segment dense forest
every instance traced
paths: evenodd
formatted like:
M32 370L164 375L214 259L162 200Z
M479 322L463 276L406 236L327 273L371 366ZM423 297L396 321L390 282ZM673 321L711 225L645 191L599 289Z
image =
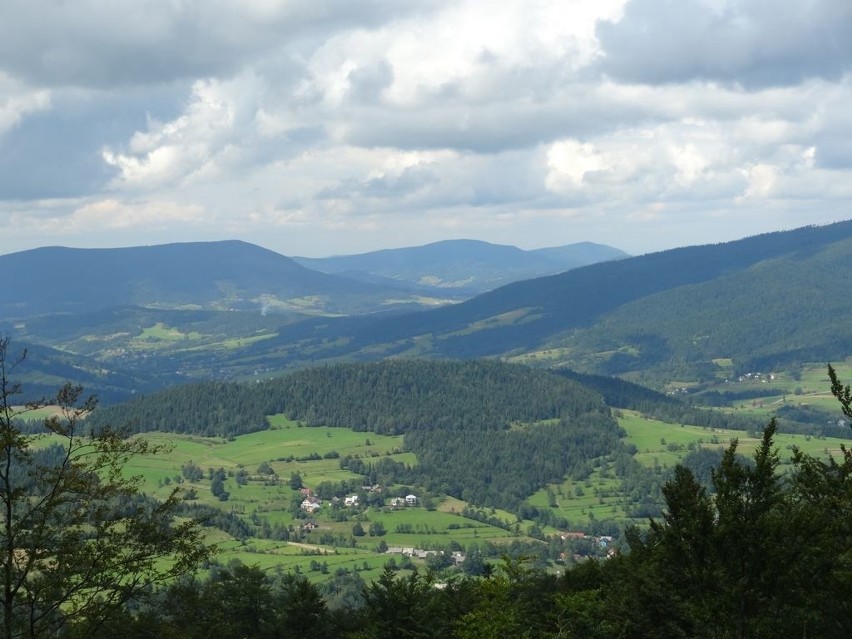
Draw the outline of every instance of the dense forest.
M91 417L93 429L111 423L130 423L136 431L154 430L228 437L267 428L266 415L282 413L309 426L328 425L384 434L404 434L404 447L417 455L418 464L410 466L383 460L344 459L340 465L368 477L374 483L418 484L433 493L454 495L480 506L501 507L517 513L526 498L547 483L561 481L566 475L581 480L590 474L592 459L618 453L622 434L600 395L579 383L544 371L492 361L454 362L392 361L379 363L338 365L300 371L278 380L248 385L212 382L174 388L156 395L103 409Z
M538 370L486 360L467 362L436 362L409 360L391 360L368 364L343 364L302 370L281 378L252 384L209 382L179 386L122 404L105 407L93 414L90 423L95 427L106 424L129 424L135 432L155 431L188 433L215 436L231 436L267 428L266 416L281 413L311 425L327 425L386 434L401 434L413 429L451 429L502 430L517 422L530 422L591 413L608 414L602 397L581 384Z

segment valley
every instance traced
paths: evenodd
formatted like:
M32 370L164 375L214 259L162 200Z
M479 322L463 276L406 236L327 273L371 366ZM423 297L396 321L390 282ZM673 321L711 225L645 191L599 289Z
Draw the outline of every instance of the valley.
M845 472L852 430L832 394L825 364L831 362L842 380L852 378L846 287L827 277L852 262L852 223L842 223L588 265L482 292L456 287L444 298L404 278L424 278L421 265L398 276L386 270L344 281L354 263L328 263L306 283L281 283L306 267L240 243L153 248L157 260L189 250L178 286L152 273L147 250L81 256L103 294L80 305L57 293L50 309L41 298L7 296L2 328L27 357L9 362L22 386L21 402L49 395L68 380L98 395L101 406L75 413L93 440L157 454L127 455L118 475L133 486L139 504L172 510L178 524L196 527L205 559L193 585L167 579L155 593L168 599L190 592L217 602L226 584L245 579L284 590L295 585L318 600L327 624L334 615L374 609L373 597L407 586L427 601L458 588L523 592L537 580L616 579L627 586L564 586L614 604L648 570L643 548L677 521L678 499L687 498L688 509L718 508L717 537L751 530L723 510L729 481L741 491L775 482L777 493L814 490L771 508L813 508L826 524L816 531L801 512L776 529L780 535L793 525L830 539L837 514L808 499L843 487L821 478ZM46 405L12 428L35 433L46 418L49 434L32 435L33 456L56 455L67 438L62 410ZM480 271L483 283L496 276L493 264ZM562 610L573 606L543 586ZM813 545L812 552L833 552L828 541ZM772 478L752 483L762 464ZM765 522L750 543L759 547ZM116 264L86 260L119 257Z
M627 525L645 526L649 518L662 514L661 488L681 462L709 485L709 468L718 464L723 451L736 439L740 455L751 457L759 446L762 427L776 413L782 431L775 437L783 473L795 448L818 458L842 455L840 447L852 437L848 427L826 423L840 420L822 365L805 366L797 377L773 376L771 394L765 393L769 380L747 379L738 384L737 401L696 413L678 398L650 393L632 385L621 388L621 398L597 413L595 431L586 431L563 451L584 450L561 480L554 477L529 488L514 471L539 477L535 467L553 463L532 437L518 440L520 447L535 447L535 454L502 453L501 437L524 436L556 427L558 414L584 415L596 402L589 390L549 373L509 364L389 362L374 364L325 367L291 375L275 383L187 386L98 411L96 424L132 422L145 440L170 446L166 454L131 462L127 470L144 478L144 491L163 499L176 489L190 512L219 512L209 533L223 564L235 558L248 565L279 566L322 581L341 569L374 579L389 561L451 572L462 569L450 562L439 568L438 559L474 549L487 559L534 554L540 567L555 571L588 557L622 546L621 532ZM609 412L614 414L619 434L603 448L595 448L594 439L605 432ZM809 424L784 418L782 409L820 410ZM488 452L473 449L457 460L448 450L469 448L476 437L485 440ZM430 552L420 557L398 557L386 549L407 548ZM601 535L613 537L613 545L593 546L587 539ZM254 408L268 401L290 412L276 413ZM852 359L836 365L840 375L852 376ZM690 417L710 412L713 422L691 423ZM655 418L662 406L677 418ZM415 494L416 504L405 504L404 497ZM357 504L343 504L356 495ZM626 407L643 403L644 410ZM485 471L488 484L479 484Z

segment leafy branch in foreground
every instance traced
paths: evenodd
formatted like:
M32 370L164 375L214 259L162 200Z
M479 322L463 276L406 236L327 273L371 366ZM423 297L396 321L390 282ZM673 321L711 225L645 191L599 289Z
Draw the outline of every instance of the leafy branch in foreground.
M200 528L194 521L174 522L174 515L180 501L175 493L162 503L140 498L140 477L128 477L123 470L130 457L156 453L159 449L140 439L128 439L122 431L106 427L94 431L85 427L84 417L97 407L94 397L84 398L81 387L65 384L53 400L32 402L22 407L13 402L22 389L8 377L26 354L15 360L9 357L9 337L0 338L0 542L0 637L46 637L73 620L77 627L97 627L113 611L155 583L163 582L194 568L208 556ZM39 433L24 433L22 419L37 410L49 407L51 412Z
M843 413L847 418L852 419L852 390L849 385L844 386L838 377L833 367L829 363L828 368L828 373L831 384L831 391L834 397L838 399Z

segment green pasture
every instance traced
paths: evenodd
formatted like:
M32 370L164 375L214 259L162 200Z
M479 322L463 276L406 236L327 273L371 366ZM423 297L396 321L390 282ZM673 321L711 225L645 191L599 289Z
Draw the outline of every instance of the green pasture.
M143 327L141 333L131 338L129 342L131 347L140 350L170 346L177 342L192 341L197 341L204 337L201 333L194 331L185 333L176 328L167 326L161 322L157 322L153 326Z
M476 540L487 540L497 543L519 538L514 533L486 523L464 518L459 514L437 511L430 511L417 507L409 507L394 509L386 507L380 510L372 509L365 514L367 520L361 524L367 530L371 522L382 523L387 533L382 537L361 537L357 542L375 546L381 538L390 546L427 548L437 545L446 545L453 540L465 546ZM347 522L351 531L352 522Z
M555 515L567 518L571 527L585 528L591 519L603 520L609 519L621 522L627 520L625 509L627 505L626 499L620 494L621 482L615 476L610 464L604 463L592 472L588 479L580 481L569 479L557 484L553 484L534 493L529 500L531 504L540 508L549 508ZM557 505L552 507L550 494Z
M314 582L324 581L341 569L351 572L359 572L364 580L368 582L377 579L392 556L359 549L336 549L280 542L278 548L266 548L260 551L253 539L243 545L238 543L220 552L216 557L219 562L225 564L236 559L246 565L253 566L268 571L298 572ZM325 565L325 570L315 570L316 564ZM397 564L401 562L401 556L394 556ZM414 559L413 563L422 565L421 561Z
M147 491L163 497L177 485L181 491L193 487L197 492L196 502L234 511L246 517L256 513L273 524L298 525L291 512L293 501L302 497L287 484L290 469L298 470L307 486L312 478L324 479L333 475L330 466L339 466L339 459L298 462L271 461L283 480L277 485L267 485L251 476L259 463L296 450L299 455L332 450L345 454L379 455L391 453L401 445L401 438L353 432L340 429L300 427L279 417L273 421L275 430L241 436L230 440L151 433L143 436L153 444L171 446L159 455L133 460L127 471L143 475ZM417 507L373 507L348 512L346 521L335 521L328 501L312 518L319 526L318 533L329 533L345 539L354 539L356 547L323 547L306 544L258 539L239 542L212 530L220 562L234 559L266 569L297 570L311 579L323 580L340 568L359 572L368 580L377 576L391 557L401 564L402 557L375 553L380 540L392 547L410 547L428 549L447 546L454 542L464 546L485 541L497 544L508 544L515 540L526 539L525 532L532 522L518 522L515 516L505 511L491 510L486 513L511 524L510 530L465 518L459 515L466 505L462 500L447 499L434 510ZM239 486L231 475L223 482L230 495L227 502L220 502L211 492L206 470L221 467L229 472L245 467L250 474L249 483ZM196 482L187 482L180 477L180 466L190 460L205 470L205 478ZM386 535L353 537L352 530L357 520L368 534L370 523L377 522L384 526ZM326 563L328 572L312 570L312 562ZM393 457L402 457L411 453L396 453Z
M726 448L736 438L738 453L750 458L760 443L759 432L751 436L747 432L668 423L644 417L636 411L618 411L618 422L627 433L626 441L637 447L635 458L641 463L650 468L673 468L691 450L699 448ZM626 515L627 500L621 493L621 485L609 463L602 461L587 479L582 481L566 480L539 490L528 499L531 504L540 508L546 508L555 514L566 518L572 527L584 527L590 519L610 519L621 522L631 521ZM820 438L803 435L777 434L774 441L781 459L782 470L788 465L795 448L815 457L840 456L842 445L850 442L835 438Z
M767 388L777 389L777 395L738 400L734 402L734 407L748 410L753 406L770 408L774 404L784 402L796 404L816 404L823 408L831 410L833 401L837 408L836 400L830 394L830 383L825 362L811 362L793 370L771 371L762 371L761 379L752 379L746 378L741 381L732 377L725 383L720 383L712 388L721 392L728 391L743 393L751 391L759 393ZM832 364L840 379L846 383L852 383L852 357Z
M45 406L32 409L25 406L12 406L13 418L28 421L43 421L51 417L62 417L62 410L57 406Z
M635 445L637 449L636 459L647 465L654 465L654 459L662 466L672 466L688 453L688 446L710 448L727 447L734 438L738 441L738 452L747 456L752 455L761 441L759 437L751 437L747 432L667 423L643 417L632 411L622 411L618 421L627 433L627 441ZM849 442L836 438L818 438L804 435L786 434L776 434L775 441L783 463L790 460L793 446L813 456L825 456L829 454L840 454L840 445ZM684 450L672 451L670 444L683 446Z
M226 351L235 350L276 336L276 333L265 333L256 335L237 337L232 337L221 340L216 340L206 343L189 347L183 350L190 351L219 350Z
M305 472L321 481L339 477L339 458L322 458L334 451L341 457L351 455L368 459L392 455L394 459L414 464L415 458L409 453L402 453L402 437L353 432L347 429L326 427L300 427L281 416L272 416L270 429L237 437L230 440L164 433L146 433L143 437L154 445L166 445L171 449L155 457L142 460L134 460L133 464L147 471L174 469L179 473L181 464L192 461L206 470L209 467L230 469L245 468L251 473L263 462L269 462L280 476L288 478L290 472ZM298 461L313 454L320 456L320 460Z

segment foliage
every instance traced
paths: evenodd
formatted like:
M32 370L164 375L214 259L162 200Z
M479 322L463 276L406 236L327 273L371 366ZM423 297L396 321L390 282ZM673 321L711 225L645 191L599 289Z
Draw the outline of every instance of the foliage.
M773 444L775 423L769 423L751 464L738 459L734 441L711 476L716 499L711 499L690 471L681 465L664 488L666 511L662 521L653 522L648 533L629 532L630 554L610 564L604 572L612 576L607 597L629 629L627 636L749 637L848 636L852 630L852 608L845 599L834 596L851 582L852 530L848 523L852 514L852 455L844 449L842 459L824 461L796 452L791 473L786 477L777 473L778 457Z
M789 475L778 474L778 456L774 446L775 424L770 422L751 463L740 458L734 441L711 473L714 499L685 466L679 466L664 487L665 514L645 531L628 530L629 552L601 561L587 560L558 577L535 568L530 560L535 545L524 546L525 558L504 559L498 571L483 562L478 548L469 548L465 575L437 586L433 575L402 571L392 562L373 584L365 584L358 575L342 571L323 587L328 605L302 576L265 575L257 568L236 567L215 571L208 582L180 582L162 591L161 605L125 618L123 636L203 637L214 631L220 637L263 639L288 635L291 623L302 636L364 638L400 637L443 638L523 637L528 638L683 638L710 639L817 636L831 639L848 637L852 631L852 603L845 595L852 583L852 453L844 449L841 459L824 461L796 452ZM187 620L204 619L203 627Z
M0 340L0 500L2 535L0 542L0 596L2 636L11 638L49 636L71 620L79 627L96 627L114 610L151 584L173 578L196 566L209 553L201 543L201 531L194 522L175 523L173 517L181 501L175 492L164 503L138 499L138 479L123 476L124 463L132 456L157 452L143 441L125 438L121 432L107 427L87 431L81 419L96 407L94 398L82 399L82 389L66 383L52 400L59 413L45 420L41 434L26 435L17 426L19 416L48 404L39 402L16 408L13 401L22 389L9 378L19 361L10 358L8 337ZM41 442L44 437L51 444L45 448Z
M126 423L136 432L162 431L224 437L247 433L267 428L266 414L270 414L243 385L213 381L196 384L176 386L151 396L140 396L126 403L106 407L89 418L94 428L111 423Z

